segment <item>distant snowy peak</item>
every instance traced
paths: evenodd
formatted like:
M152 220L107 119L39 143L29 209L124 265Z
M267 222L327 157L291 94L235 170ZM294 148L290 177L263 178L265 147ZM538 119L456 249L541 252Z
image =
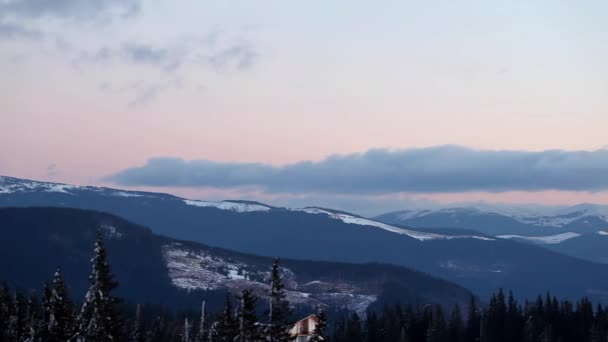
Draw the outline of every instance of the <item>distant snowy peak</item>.
M269 211L271 207L256 203L235 201L229 201L213 202L209 201L189 200L183 200L184 203L188 205L200 207L211 207L223 210L229 210L237 212L251 212L260 211L264 212Z
M480 236L451 236L411 230L397 227L365 218L352 215L345 213L314 207L306 207L308 208L292 209L290 210L305 212L309 214L325 214L331 218L343 221L344 223L375 227L395 233L409 236L420 241L462 238L472 238L482 240L494 240L491 238Z
M74 189L79 187L65 184L31 181L25 180L9 177L4 176L0 176L0 194L4 194L19 193L40 191L49 192L66 193L70 193L69 190Z
M608 223L608 206L591 204L580 204L575 206L564 208L545 208L541 209L511 206L506 206L481 204L477 206L444 208L438 209L404 210L386 214L381 216L390 215L398 222L402 222L407 223L408 220L418 219L433 215L439 215L450 216L456 218L464 216L482 216L497 215L504 216L525 224L542 227L551 227L560 228L577 221L582 220L581 224L585 224L584 218L595 217Z
M76 195L80 192L93 192L110 196L127 197L136 197L153 196L156 194L137 191L132 191L113 189L104 187L88 186L78 186L60 183L47 182L30 180L16 178L5 176L0 176L0 194L19 194L40 192L53 193L59 193L72 195Z
M547 236L532 236L510 235L503 235L497 236L498 238L507 239L525 240L531 242L541 244L558 244L570 239L575 238L581 236L581 234L570 232L565 233Z

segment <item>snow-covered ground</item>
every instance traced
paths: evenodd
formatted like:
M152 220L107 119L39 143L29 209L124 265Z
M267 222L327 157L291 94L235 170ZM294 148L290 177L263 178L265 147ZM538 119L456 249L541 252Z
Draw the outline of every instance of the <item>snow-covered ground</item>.
M458 215L462 214L471 215L493 215L491 214L506 216L522 223L538 226L559 228L586 217L597 217L608 222L608 205L587 204L583 204L567 207L555 207L527 205L507 205L480 203L477 203L472 205L466 205L455 207L450 207L435 209L406 210L396 213L396 218L401 221L405 221L423 217L434 214L449 215Z
M202 201L194 200L183 200L188 205L202 207L212 207L224 210L229 210L239 212L267 211L271 209L270 207L258 204L242 202L221 201L221 202Z
M547 236L532 236L510 235L502 235L496 237L506 239L519 239L541 244L558 244L567 240L581 236L580 234L571 232L567 232L565 233Z
M311 214L324 214L334 219L340 220L348 224L352 224L375 227L395 233L409 236L420 241L424 241L442 239L469 238L484 240L494 240L491 238L471 235L471 236L466 235L462 236L451 236L417 231L393 226L366 218L354 216L339 212L333 212L319 208L313 207L307 207L309 208L293 209L291 210L305 212Z
M163 246L162 250L172 284L178 288L188 291L227 289L236 294L246 288L253 290L259 297L266 298L270 280L270 267L262 269L236 261L212 255L203 250L194 250L177 243ZM326 305L345 308L356 311L363 315L370 304L377 300L377 295L364 292L354 285L346 283L326 283L319 281L311 281L299 286L296 274L287 268L281 268L287 292L287 299L294 304L301 304L313 306Z

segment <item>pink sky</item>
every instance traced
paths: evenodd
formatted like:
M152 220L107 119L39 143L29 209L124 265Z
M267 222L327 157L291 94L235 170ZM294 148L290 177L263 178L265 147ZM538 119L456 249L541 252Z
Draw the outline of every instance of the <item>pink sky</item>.
M353 3L352 7L318 11L319 6L335 6L313 2L289 6L274 0L258 6L232 6L186 1L176 4L144 2L141 12L127 18L114 18L89 26L66 19L59 9L41 19L22 13L0 19L0 23L18 24L42 32L42 38L0 38L0 125L0 174L73 183L109 185L100 179L123 169L144 164L149 158L162 156L219 161L259 162L280 165L305 160L319 161L329 155L363 152L373 148L410 148L452 144L492 150L598 150L608 145L606 134L608 123L608 47L605 43L606 22L598 3L583 1L575 9L549 1L495 5L481 0L468 5L457 4ZM479 200L555 204L586 202L608 203L608 193L545 191L539 192L404 194L408 198L451 202ZM164 189L187 196L223 198L245 196L272 200L274 195L249 193L243 190L191 189ZM95 60L103 48L114 53L108 61ZM129 55L126 46L138 46L148 55ZM49 175L49 165L55 165L53 175Z

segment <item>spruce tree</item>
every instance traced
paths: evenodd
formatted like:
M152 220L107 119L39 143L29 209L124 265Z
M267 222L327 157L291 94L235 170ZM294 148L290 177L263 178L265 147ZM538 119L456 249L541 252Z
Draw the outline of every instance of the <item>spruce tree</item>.
M476 302L474 297L471 294L468 309L468 315L466 329L466 341L475 341L479 340L480 331L481 327L480 322L481 321Z
M131 338L133 342L143 342L145 335L144 337L143 325L141 315L141 308L139 304L137 304L135 318L133 326L133 330Z
M25 337L25 341L32 342L40 340L42 325L41 309L36 295L33 291L28 298L27 311L26 329L24 337Z
M346 340L350 342L350 341L354 342L362 340L362 334L363 336L361 319L357 313L353 313L346 323Z
M11 318L12 306L12 301L9 288L4 282L0 286L0 341L8 341L9 327L9 323Z
M290 317L292 314L292 310L289 303L286 298L287 296L286 292L284 288L283 279L280 273L279 260L277 257L273 264L271 274L270 296L268 313L269 321L267 336L268 341L273 342L279 342L290 341L291 339L289 331L291 327L291 322Z
M317 342L324 341L326 340L326 336L327 320L325 312L322 308L319 308L317 315L316 314L317 322L315 328L309 341L312 342ZM369 322L369 317L368 320Z
M191 330L190 324L188 318L184 318L184 323L181 334L181 342L191 342L190 335L190 328Z
M202 342L206 341L205 324L205 301L203 301L201 305L201 317L200 319L199 326L195 339L196 342Z
M237 318L239 326L238 331L237 341L242 342L252 342L261 340L261 338L258 327L258 321L256 313L256 307L257 299L252 290L248 289L242 290Z
M230 294L228 292L226 293L224 309L219 319L216 332L217 334L216 340L220 341L229 342L227 341L233 342L238 333L238 324L235 318Z
M11 313L9 320L8 335L8 341L20 341L25 339L27 331L27 302L25 297L21 291L16 291L14 298Z
M96 240L94 246L93 256L91 260L92 268L89 278L90 286L81 309L78 321L78 342L117 341L122 340L121 323L116 312L115 305L119 302L118 298L113 296L112 292L118 285L110 271L110 267L106 259L106 254L101 231L98 231Z
M427 335L426 342L441 342L446 341L447 332L445 320L443 312L441 306L437 305L433 311L431 321L427 331Z
M70 300L65 282L62 276L59 268L54 274L53 281L51 286L45 286L43 302L44 314L44 332L45 340L52 341L65 341L73 335L73 327L74 323L73 312L73 306Z
M448 337L449 341L456 342L460 342L464 340L464 326L463 321L461 315L461 310L459 305L455 304L452 310L448 324Z

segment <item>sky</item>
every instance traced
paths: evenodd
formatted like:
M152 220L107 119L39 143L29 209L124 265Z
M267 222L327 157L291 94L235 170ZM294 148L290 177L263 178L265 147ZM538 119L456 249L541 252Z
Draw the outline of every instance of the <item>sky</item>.
M0 0L0 174L52 181L169 192L188 197L210 199L247 199L288 206L321 205L370 215L410 207L476 201L564 205L582 202L608 203L608 43L607 2L585 0L574 2L548 0L520 1L311 1L287 3L283 1L119 0Z

